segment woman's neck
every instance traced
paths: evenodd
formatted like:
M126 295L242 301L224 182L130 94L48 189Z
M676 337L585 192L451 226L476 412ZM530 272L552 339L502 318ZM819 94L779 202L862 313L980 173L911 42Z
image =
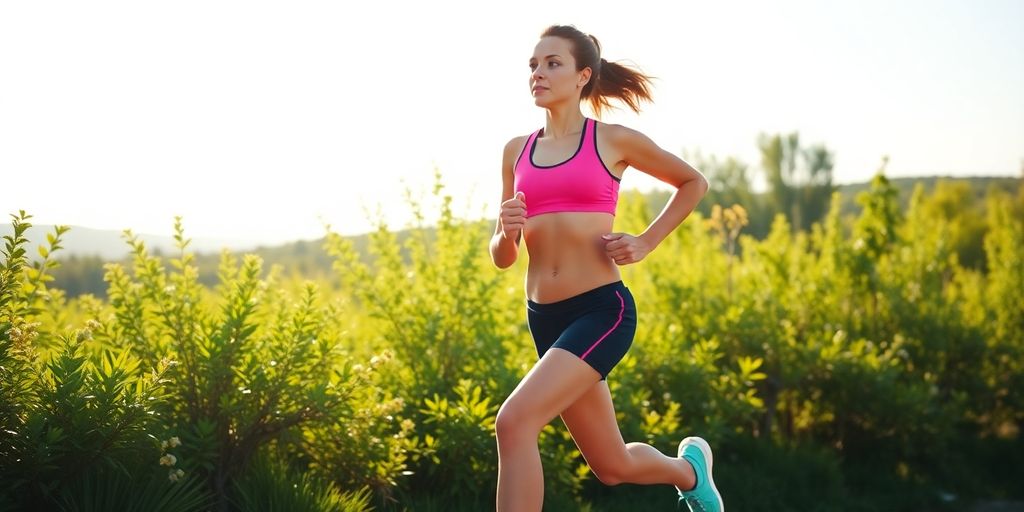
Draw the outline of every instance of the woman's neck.
M578 133L582 130L585 118L577 107L573 109L547 109L546 124L544 130L544 134L545 138L560 138L572 134Z

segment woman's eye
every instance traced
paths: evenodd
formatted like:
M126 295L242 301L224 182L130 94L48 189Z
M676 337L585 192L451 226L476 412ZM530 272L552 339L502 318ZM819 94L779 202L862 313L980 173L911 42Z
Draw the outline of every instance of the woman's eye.
M552 66L560 65L560 63L554 62L550 62L549 65L549 67Z

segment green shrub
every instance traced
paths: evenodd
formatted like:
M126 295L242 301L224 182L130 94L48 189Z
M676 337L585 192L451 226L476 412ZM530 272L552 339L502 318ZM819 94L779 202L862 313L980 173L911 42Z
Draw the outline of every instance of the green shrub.
M365 487L353 492L342 492L329 481L321 480L307 473L298 474L288 470L285 464L274 459L268 454L260 452L241 475L233 480L230 501L235 509L242 512L271 512L275 511L288 512L363 512L372 510L369 504L372 495L369 489Z
M62 228L39 250L43 260L28 266L23 250L27 215L15 217L0 275L0 507L86 508L102 503L213 503L213 508L250 507L264 498L296 508L340 506L341 489L352 489L356 510L375 504L386 510L477 510L493 506L497 459L492 425L498 407L537 359L525 318L522 284L527 256L503 272L493 268L486 250L494 220L458 222L437 176L434 196L440 204L437 229L424 228L422 206L410 199L419 226L395 233L382 223L369 239L368 260L351 241L329 232L324 244L336 271L330 280L282 279L279 265L264 275L261 258L222 253L217 285L201 285L178 220L174 229L180 252L165 265L126 231L133 255L130 265L107 264L108 301L86 296L67 301L61 291L46 287ZM637 299L639 322L634 346L608 379L624 441L645 441L669 454L685 435L704 435L716 448L716 480L732 508L748 510L946 510L966 507L977 495L1020 499L1019 472L1004 463L1023 451L1020 433L1024 407L1016 390L1024 386L1024 186L1015 198L996 190L970 208L956 209L966 191L942 185L930 197L917 190L901 212L892 185L881 174L859 198L860 214L843 217L838 193L822 222L796 233L784 215L754 221L772 228L760 241L743 232L747 221L744 209L712 204L709 218L695 213L642 262L619 270ZM562 423L555 419L538 438L545 474L545 507L555 510L655 509L674 505L672 487L605 486L593 478ZM652 219L643 194L623 192L614 230L639 234Z
M4 423L0 446L0 501L31 509L47 509L59 502L70 507L93 499L91 491L77 495L82 501L73 501L68 492L79 484L88 486L94 474L111 475L111 485L123 488L134 474L142 481L168 477L159 466L162 448L155 434L162 434L164 427L156 411L166 400L166 372L173 362L165 358L146 369L128 346L112 349L96 342L92 336L99 323L91 319L85 328L75 329L69 334L60 334L37 321L46 308L40 303L49 297L45 270L55 266L48 256L58 248L63 227L57 227L55 235L49 235L50 248L39 248L43 260L26 268L23 233L30 225L24 212L14 219L14 236L8 238L0 280L0 410ZM174 487L165 485L144 498L178 494ZM110 497L122 491L107 487ZM38 351L39 346L52 346L53 350Z
M68 512L77 511L162 512L181 512L205 510L212 504L212 495L205 491L204 481L194 475L171 482L163 471L154 471L140 468L141 472L133 472L131 476L119 471L89 471L79 478L61 486L55 509Z
M244 255L240 266L235 256L223 251L219 270L220 282L211 296L197 281L198 274L178 217L174 234L180 254L169 262L174 270L169 273L160 260L149 256L143 244L128 231L124 232L133 252L133 276L116 264L108 264L105 278L110 284L110 305L114 321L108 332L113 338L131 342L143 360L154 360L167 354L181 362L170 376L169 390L176 398L160 411L174 431L182 433L184 459L206 476L222 508L231 479L242 472L261 447L287 435L352 418L365 405L356 398L365 387L374 387L371 378L376 365L364 366L348 354L344 332L329 320L335 318L336 306L324 297L316 283L306 281L297 292L282 290L275 272L261 280L261 259L254 255ZM392 485L402 464L391 465L381 480Z

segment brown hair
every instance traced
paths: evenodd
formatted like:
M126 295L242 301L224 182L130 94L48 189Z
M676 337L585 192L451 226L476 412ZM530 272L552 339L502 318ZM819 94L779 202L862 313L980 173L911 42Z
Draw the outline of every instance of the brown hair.
M628 105L633 111L639 113L639 100L652 101L649 89L652 77L618 63L606 61L601 55L601 46L596 37L582 32L572 25L552 25L542 32L541 37L554 36L568 40L571 44L571 52L576 62L576 70L580 71L586 67L591 67L591 78L582 90L581 98L589 100L592 109L598 117L604 109L612 107L609 99L617 99Z

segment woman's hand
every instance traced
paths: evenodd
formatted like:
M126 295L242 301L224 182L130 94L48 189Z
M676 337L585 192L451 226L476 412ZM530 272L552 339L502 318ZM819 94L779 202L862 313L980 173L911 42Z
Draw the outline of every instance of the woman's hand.
M525 194L521 191L516 193L514 197L506 201L501 204L501 212L499 218L502 234L506 239L517 240L521 231L524 229L526 220L525 213L526 213Z
M602 239L606 242L605 246L606 254L616 262L619 266L640 261L654 249L642 238L624 233L610 233L601 235Z

